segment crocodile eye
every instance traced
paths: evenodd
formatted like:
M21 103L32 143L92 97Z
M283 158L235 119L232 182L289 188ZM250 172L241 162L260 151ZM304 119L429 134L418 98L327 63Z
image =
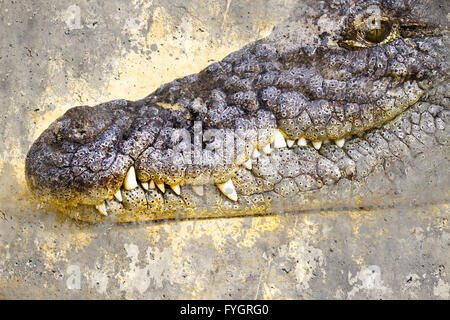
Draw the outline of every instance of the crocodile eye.
M339 40L339 45L352 50L370 47L383 44L400 38L399 27L396 22L392 22L386 17L377 17L376 19L366 18L352 24L342 40Z
M390 34L392 29L392 25L388 21L372 20L364 23L365 28L364 28L358 32L359 36L365 41L372 44L378 44L382 42L387 39Z

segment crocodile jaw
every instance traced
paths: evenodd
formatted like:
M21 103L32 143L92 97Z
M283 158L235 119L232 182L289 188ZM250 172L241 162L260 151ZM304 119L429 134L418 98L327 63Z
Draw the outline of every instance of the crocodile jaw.
M28 184L36 195L55 204L78 219L127 221L175 217L204 217L255 214L274 212L355 206L386 205L412 198L408 191L396 196L400 186L435 169L433 158L442 158L441 164L445 169L448 137L448 89L448 64L444 57L448 38L444 36L426 38L422 43L416 39L398 40L368 49L348 52L336 45L346 21L328 31L327 42L323 42L323 33L317 36L322 42L314 46L314 37L293 45L294 36L284 43L273 45L279 40L277 34L261 43L250 45L200 73L167 84L145 99L137 102L115 101L92 108L80 107L72 109L44 132L29 151L26 166ZM194 166L176 167L166 151L178 146L172 129L188 129L195 150L196 126L199 122L203 139L203 129L226 130L240 128L256 130L258 137L245 150L240 150L228 165L200 164L191 159ZM418 48L432 51L422 55L411 53L423 66L417 71L418 61L388 57L392 50L404 52ZM258 80L268 82L261 89L243 91L251 74L259 76ZM354 76L364 86L354 89L342 90L339 82L350 83ZM382 54L387 60L379 59L383 67L371 68L370 55ZM384 88L381 94L368 92L371 79ZM286 66L273 81L273 72L279 64ZM324 11L311 15L315 22L323 20ZM231 75L219 73L228 66L232 66ZM353 63L364 56L361 52L367 54L363 64ZM215 81L222 86L201 87ZM247 56L259 56L255 65ZM257 73L260 67L270 68L263 73ZM351 99L349 104L335 103ZM221 100L234 105L230 109ZM435 187L442 189L445 185L437 183ZM341 62L334 57L345 57ZM197 93L189 98L189 92ZM374 103L362 103L369 99Z

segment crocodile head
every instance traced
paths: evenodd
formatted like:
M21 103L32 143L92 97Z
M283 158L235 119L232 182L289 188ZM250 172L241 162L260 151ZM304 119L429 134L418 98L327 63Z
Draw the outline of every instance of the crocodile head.
M117 100L91 107L75 106L50 125L33 144L26 158L26 174L28 186L37 197L58 207L75 218L90 221L128 221L182 217L212 217L351 207L384 206L415 201L433 201L448 197L450 124L448 40L448 1L309 1L299 4L298 10L268 37L250 44L200 72L168 83L140 101Z

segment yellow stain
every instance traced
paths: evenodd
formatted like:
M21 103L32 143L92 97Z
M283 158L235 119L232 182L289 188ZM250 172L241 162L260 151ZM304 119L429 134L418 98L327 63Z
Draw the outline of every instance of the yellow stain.
M92 234L87 233L89 232L80 231L76 231L78 232L71 233L69 236L70 241L71 245L78 249L88 246L92 239Z
M353 261L357 263L359 265L363 265L364 261L363 257L361 256L355 258L352 254L352 257Z
M244 239L238 244L245 247L251 247L256 243L257 239L261 237L261 233L268 231L273 231L282 225L280 223L280 216L270 216L268 217L259 217L255 219L252 219L252 225L250 229L246 231Z

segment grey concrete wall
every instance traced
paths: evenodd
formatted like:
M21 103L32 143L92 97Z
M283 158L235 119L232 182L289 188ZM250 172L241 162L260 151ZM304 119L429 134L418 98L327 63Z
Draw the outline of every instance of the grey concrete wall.
M224 219L192 220L120 225L101 224L91 225L78 222L41 209L26 189L24 177L24 158L33 140L54 120L73 105L91 105L117 98L140 99L163 83L199 70L249 42L265 36L292 11L296 1L234 1L230 0L160 1L125 0L103 1L0 1L0 298L149 298L153 299L200 298L271 298L382 299L399 298L450 299L450 256L449 205L445 203L425 207L310 213Z

